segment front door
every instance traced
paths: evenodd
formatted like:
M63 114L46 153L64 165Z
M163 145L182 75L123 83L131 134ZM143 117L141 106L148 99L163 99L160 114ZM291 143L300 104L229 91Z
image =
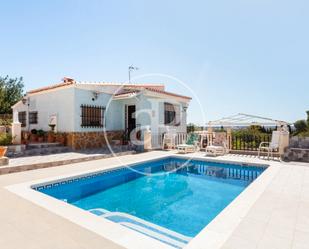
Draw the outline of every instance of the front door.
M129 105L127 108L127 130L129 135L133 129L134 130L136 127L136 116L135 118L136 106L134 105Z

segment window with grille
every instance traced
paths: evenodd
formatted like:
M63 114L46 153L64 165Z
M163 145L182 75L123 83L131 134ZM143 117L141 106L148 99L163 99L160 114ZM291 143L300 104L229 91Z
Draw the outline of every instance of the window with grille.
M180 124L180 106L178 105L174 105L170 103L164 103L164 124L166 125L179 126Z
M104 118L104 114L105 108L101 106L95 106L81 105L81 126L84 127L103 127L104 125L104 121L103 123Z
M38 122L38 112L29 112L29 124L37 124Z
M21 122L21 127L26 127L26 112L24 111L22 112L18 112L18 117L20 124Z

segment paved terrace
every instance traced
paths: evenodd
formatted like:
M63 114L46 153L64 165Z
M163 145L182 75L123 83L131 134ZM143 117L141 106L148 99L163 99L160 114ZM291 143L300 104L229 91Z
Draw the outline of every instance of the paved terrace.
M194 239L188 248L211 249L219 248L226 249L276 248L281 249L287 248L300 249L309 247L309 169L308 164L301 164L272 162L270 167L232 203L217 218ZM118 249L122 247L47 210L8 191L5 186L54 176L77 173L89 170L109 168L119 163L118 158L108 158L100 160L85 162L62 166L28 171L0 176L0 248L11 249L92 249L101 248ZM149 159L164 155L171 154L171 152L154 151L147 153L123 156L119 158L127 163ZM230 156L216 157L216 159L262 163L269 162L249 157ZM137 240L135 248L145 249ZM251 195L254 200L248 201ZM196 156L204 156L197 152Z
M76 163L107 158L117 155L117 156L133 154L136 152L125 146L122 147L112 148L112 153L109 148L93 149L83 150L68 152L54 154L44 155L30 156L24 157L10 158L9 165L4 166L0 166L0 175L5 174L35 169L45 168Z

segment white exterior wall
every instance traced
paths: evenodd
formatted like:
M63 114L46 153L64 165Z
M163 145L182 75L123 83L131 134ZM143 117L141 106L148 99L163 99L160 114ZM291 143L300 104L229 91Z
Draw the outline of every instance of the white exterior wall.
M49 124L49 120L51 115L57 115L57 131L65 132L72 131L74 127L73 119L74 109L73 107L74 103L74 88L70 87L71 88L64 88L60 90L52 90L40 93L30 95L28 98L29 101L25 104L21 102L13 108L13 112L27 111L27 123L26 127L22 127L22 130L26 130L31 131L31 129L42 129L46 131L50 130ZM38 124L29 124L29 117L28 113L34 111L38 111Z
M162 133L166 131L168 129L172 129L179 133L184 133L186 132L187 120L187 115L183 108L185 105L185 103L177 102L171 100L171 99L167 99L165 100L161 100L159 104L159 116L160 132ZM176 126L170 126L164 125L164 102L170 103L175 105L179 105L180 107L180 125Z
M173 101L170 99L165 99L149 97L142 95L140 95L136 98L126 102L126 104L136 104L136 126L140 125L143 129L144 127L149 126L151 130L152 136L152 146L155 148L159 146L160 142L159 140L161 135L169 129L173 129L178 133L186 133L187 119L186 112L183 111L183 107L187 103L182 103L178 101ZM166 126L164 123L164 102L175 104L180 106L180 126Z
M102 131L104 128L81 127L81 105L88 105L101 106L106 108L105 112L104 123L107 131L118 130L124 130L124 104L119 101L115 101L111 100L112 95L110 94L102 93L98 94L98 98L94 101L92 100L93 96L93 90L88 90L76 88L74 94L75 103L74 104L74 131L77 132L98 131Z
M27 111L38 111L38 124L28 125L22 128L23 130L42 129L46 131L50 130L49 121L51 115L57 115L57 131L64 132L75 132L102 131L104 128L95 128L81 127L81 105L85 105L102 106L106 108L105 112L104 123L107 131L120 130L125 130L125 105L136 105L136 125L141 127L150 126L153 136L153 145L159 143L157 136L167 131L167 127L178 132L186 132L186 112L183 111L183 106L188 104L178 101L180 100L165 99L147 96L141 94L134 98L119 100L111 100L112 95L108 92L113 92L111 88L105 93L101 92L96 100L92 100L94 90L99 91L107 90L104 88L98 88L73 87L57 89L35 94L29 95L30 105L19 103L14 106L13 112ZM179 126L164 126L164 102L180 105L180 113L181 121ZM27 114L27 123L29 122L29 118Z

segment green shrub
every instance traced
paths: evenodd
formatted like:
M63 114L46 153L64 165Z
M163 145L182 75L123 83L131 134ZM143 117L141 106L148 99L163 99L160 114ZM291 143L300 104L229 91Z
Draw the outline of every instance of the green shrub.
M305 132L298 133L297 136L302 137L309 137L309 131L303 131Z
M36 129L32 129L31 132L31 134L37 134L37 130Z
M308 137L309 135L309 111L306 111L307 115L307 120L299 120L294 123L295 132L294 130L293 134L295 137L295 135L297 136Z
M45 131L44 131L41 129L37 131L37 135L40 137L43 137L45 135Z
M10 126L12 122L12 119L1 119L0 117L0 126Z
M295 130L294 135L298 135L306 132L309 130L307 124L305 120L299 120L294 123Z
M0 133L0 146L6 146L12 144L12 136L10 134L6 133Z

